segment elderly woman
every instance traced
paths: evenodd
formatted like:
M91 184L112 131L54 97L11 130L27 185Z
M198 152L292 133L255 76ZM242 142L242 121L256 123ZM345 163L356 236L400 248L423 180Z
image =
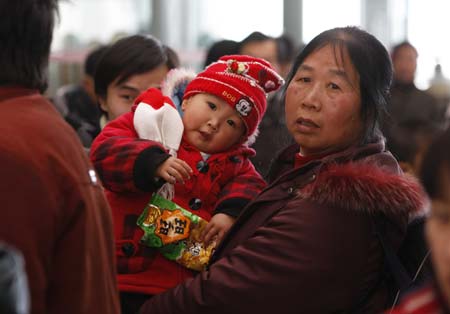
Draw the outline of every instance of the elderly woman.
M380 112L384 107L391 80L392 72L389 56L382 44L373 36L355 27L332 29L321 33L308 44L297 58L288 79L285 95L286 123L297 144L286 149L276 160L271 172L272 182L245 210L217 249L207 270L177 287L151 299L141 308L141 313L161 314L178 313L309 313L378 313L388 306L387 288L383 280L383 252L373 228L373 219L381 215L385 222L386 239L397 249L403 239L409 217L418 213L422 207L423 195L419 185L411 178L402 175L394 157L386 151L378 126Z

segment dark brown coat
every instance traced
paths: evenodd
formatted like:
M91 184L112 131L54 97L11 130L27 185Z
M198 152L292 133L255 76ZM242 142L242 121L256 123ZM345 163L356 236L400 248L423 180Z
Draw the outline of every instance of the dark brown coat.
M387 227L388 239L397 247L404 236L408 219L419 212L422 207L423 197L422 190L415 180L399 173L398 165L390 153L384 151L384 144L380 142L352 149L311 162L301 168L293 169L293 158L299 147L292 147L277 161L279 177L247 207L216 252L209 270L170 291L155 297L144 306L142 313L160 314L181 313L256 313L260 314L287 313L341 313L353 308L379 280L383 264L382 251L372 229L370 216L382 212L390 219ZM381 284L361 313L379 313L386 305L386 290Z

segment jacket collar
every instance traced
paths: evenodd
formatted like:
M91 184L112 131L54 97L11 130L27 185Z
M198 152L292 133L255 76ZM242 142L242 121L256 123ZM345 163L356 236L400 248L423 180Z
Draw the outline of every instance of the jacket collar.
M412 176L403 174L394 157L385 149L383 138L363 146L353 147L338 153L328 155L321 159L312 161L297 169L293 169L293 159L299 148L297 144L286 149L277 160L279 167L278 178L275 184L288 184L299 185L298 197L325 205L336 206L344 209L372 213L382 213L389 217L404 217L409 219L426 214L426 196L419 182ZM312 180L305 180L305 176L315 178Z
M376 153L382 152L385 150L385 146L384 139L379 137L372 142L364 145L352 146L342 151L340 151L335 153L327 154L324 158L320 159L324 162L332 160L340 161L344 161L348 160L357 159ZM284 164L290 164L294 161L295 156L300 150L300 146L297 144L293 144L281 152L275 161Z
M352 146L342 151L326 155L325 157L319 160L315 159L305 164L302 168L308 167L312 164L332 162L343 162L350 160L359 159L370 155L379 153L385 151L384 139L380 138L376 138L373 142L362 146ZM295 156L300 150L300 146L297 144L292 144L285 149L277 156L272 164L267 177L269 182L273 182L283 174L292 170L294 164ZM398 167L396 161L395 163Z
M236 145L232 147L228 150L224 152L213 154L210 155L210 159L215 157L213 156L230 156L239 155L247 157L251 157L255 155L255 150L245 145L240 144L242 145ZM197 151L200 155L200 152L197 148L192 145L187 141L185 136L183 134L181 145L186 151Z
M21 97L27 96L35 94L39 94L39 91L36 89L31 89L19 86L11 85L7 85L9 86L0 86L0 101L2 101L10 98Z

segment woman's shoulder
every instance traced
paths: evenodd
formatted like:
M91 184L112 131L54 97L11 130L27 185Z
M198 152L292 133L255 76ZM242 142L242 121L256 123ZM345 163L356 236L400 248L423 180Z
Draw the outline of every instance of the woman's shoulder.
M396 162L384 153L380 153L378 157L373 155L361 159L342 162L333 161L325 163L318 167L315 180L301 191L302 197L324 204L338 206L350 210L362 211L371 214L381 213L389 217L404 217L410 219L415 216L423 214L426 199L425 194L417 179L410 175L404 174L398 171Z

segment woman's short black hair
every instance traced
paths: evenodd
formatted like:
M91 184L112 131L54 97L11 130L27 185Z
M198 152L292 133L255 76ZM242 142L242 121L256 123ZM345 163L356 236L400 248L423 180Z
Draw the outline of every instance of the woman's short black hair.
M17 85L38 90L43 93L47 87L47 69L53 32L54 24L58 9L57 0L23 0L21 1L0 1L0 85ZM29 2L26 6L23 2Z
M365 31L353 26L336 28L325 31L318 35L304 47L296 58L287 80L286 89L299 67L308 56L317 50L327 45L333 46L335 50L347 51L350 59L359 76L361 100L361 118L365 127L364 133L361 138L361 143L371 142L375 138L381 136L380 126L379 128L380 121L385 112L393 73L390 57L388 52L381 42L372 35Z
M170 47L166 45L163 45L163 47L167 57L166 65L167 65L168 70L171 70L180 67L180 59L176 51Z
M93 78L94 77L96 68L99 61L103 55L106 51L108 47L107 45L101 45L88 52L84 64L84 73L89 76Z
M421 166L420 175L420 179L426 191L431 198L437 198L444 197L441 185L443 175L450 177L450 128L448 128L440 134L433 140L424 156Z
M108 48L104 53L96 68L94 80L95 82L95 91L98 97L106 97L108 86L112 83L121 84L133 75L140 74L150 71L167 62L167 55L164 47L159 40L154 37L147 35L133 35L119 40Z

